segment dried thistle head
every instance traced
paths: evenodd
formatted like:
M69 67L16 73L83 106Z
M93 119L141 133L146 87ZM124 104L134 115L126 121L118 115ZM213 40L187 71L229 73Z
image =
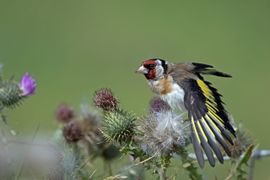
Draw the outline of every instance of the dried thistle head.
M121 144L130 142L135 134L136 134L136 126L135 122L136 118L130 113L126 111L119 109L115 111L109 112L105 114L104 122L103 124L102 131L106 139L110 141L116 142Z
M251 144L253 144L252 138L250 136L243 128L241 124L239 125L238 126L236 132L236 139L235 137L233 146L231 146L232 157L235 158L239 158L246 150Z
M67 142L70 143L75 143L79 141L80 139L81 141L82 136L83 136L81 127L78 121L73 120L68 123L64 125L63 130L63 135Z
M82 129L83 137L84 138L82 138L87 146L89 154L90 153L98 151L101 151L104 145L104 139L102 133L100 132L101 124L101 120L97 113L89 109L91 108L87 105L83 104L82 106L81 104L81 110L80 119Z
M163 154L167 154L175 152L179 148L186 147L189 143L190 133L189 122L184 120L182 116L176 114L171 111L162 111L164 112L151 113L141 121L139 129L141 132L142 136L140 139L141 145L145 152L149 154L158 153Z
M101 125L101 120L99 116L95 111L91 111L89 106L84 104L85 105L81 105L81 115L80 113L82 131L84 135L84 136L88 136L89 138L93 139L93 142L98 142L94 139L99 139L100 142L102 138L101 139L102 135L100 131Z
M60 105L59 105L57 110L55 114L56 119L60 122L65 123L67 123L71 121L75 116L74 109L70 106L66 104L62 104Z
M90 127L90 129L95 128L100 128L101 124L101 119L98 113L95 111L91 109L90 108L87 104L82 104L80 108L81 111L80 116L81 120L82 118L83 128L89 129Z
M100 108L104 110L105 111L111 111L116 109L118 105L118 101L114 95L113 94L111 90L106 88L102 88L104 89L97 90L95 93L93 101L94 101L95 106Z
M169 105L167 104L169 103L167 103L160 98L159 97L155 97L151 99L149 105L149 109L150 113L158 112L169 111L171 109Z

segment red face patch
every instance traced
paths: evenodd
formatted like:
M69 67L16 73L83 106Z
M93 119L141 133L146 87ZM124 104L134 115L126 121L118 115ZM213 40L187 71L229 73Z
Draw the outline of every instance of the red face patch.
M143 62L143 66L147 69L148 69L148 73L146 74L145 75L146 78L149 79L155 79L156 77L156 68L155 70L156 65L156 61L154 59L151 59L147 60Z
M157 66L156 65L156 61L154 59L151 59L147 60L143 62L143 66L148 69L151 67Z

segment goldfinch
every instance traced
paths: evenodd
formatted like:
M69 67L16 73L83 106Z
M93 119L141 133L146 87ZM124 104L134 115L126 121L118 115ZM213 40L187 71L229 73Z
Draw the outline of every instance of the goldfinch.
M216 70L210 65L198 63L180 63L174 64L158 58L150 59L144 61L137 71L145 76L152 91L156 94L163 100L168 103L171 108L175 110L180 109L187 112L190 123L191 131L191 139L199 166L202 168L204 167L204 152L210 164L213 168L215 165L215 155L221 164L224 162L222 151L223 148L227 155L231 157L231 149L235 135L235 131L228 117L228 115L224 107L221 99L221 95L217 92L217 89L212 86L210 82L205 81L202 75L213 75L223 77L231 77L230 75Z

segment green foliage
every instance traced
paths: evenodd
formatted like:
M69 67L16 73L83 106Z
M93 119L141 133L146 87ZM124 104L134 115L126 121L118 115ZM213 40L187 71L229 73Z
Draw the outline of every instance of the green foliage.
M237 180L246 180L248 175L247 172L246 168L247 168L249 160L252 158L252 155L254 151L255 147L254 145L250 145L246 150L242 156L236 162L233 160L231 161L235 164L234 165L231 169L231 171L227 178L225 179L228 180L232 178L232 177L236 176Z
M237 179L240 180L246 180L247 178L247 173L245 169L246 167L247 169L248 163L249 161L252 156L252 154L254 150L254 145L250 145L247 149L245 153L243 154L243 158L240 159L236 166L237 174Z
M186 149L188 143L181 143L181 147L178 143L163 143L170 142L175 139L179 142L180 135L188 139L190 134L183 130L182 134L178 133L183 129L175 128L175 123L170 123L177 121L178 125L186 127L185 121L171 116L166 111L153 114L150 113L151 117L148 123L141 121L137 122L138 117L126 110L118 108L109 111L103 110L103 118L99 118L97 114L89 110L81 112L79 116L72 114L70 121L64 120L59 121L59 111L57 115L59 122L65 126L72 122L78 124L77 128L81 133L80 138L69 142L67 138L65 140L70 143L63 142L64 137L67 135L64 130L61 135L62 144L59 145L62 149L58 167L55 174L49 174L48 178L81 179L88 179L94 177L95 170L91 170L95 157L101 157L105 164L109 166L109 176L105 179L136 179L144 177L144 169L150 170L161 180L165 180L176 177L169 177L167 171L171 166L171 161L175 154L180 155L182 162L182 167L188 174L190 180L203 180L203 176L196 165L194 160L189 155L190 152ZM246 147L249 142L245 134L238 134L236 146L231 148L235 150L235 157L240 156L238 160L232 159L235 163L231 170L227 180L235 176L238 180L242 180L246 179L248 174L246 170L248 162L253 155L254 145ZM20 94L20 89L16 83L11 82L2 86L0 90L0 100L5 107L11 107L21 100L14 96ZM130 156L130 166L126 167L114 174L111 166L113 162L112 160L118 157L119 152L124 155ZM151 134L160 139L161 149L170 145L173 147L168 151L151 151L151 146L147 146L151 141L146 142L143 137L151 135ZM99 99L99 103L97 107L109 99L103 97ZM168 131L164 139L160 137ZM110 99L115 99L110 90L111 94ZM144 127L144 131L142 131L142 124ZM8 100L7 102L3 103L4 100ZM244 154L241 153L245 150ZM73 129L71 132L74 133Z
M179 154L181 157L182 163L182 167L187 171L190 179L193 180L203 180L203 176L198 172L198 168L194 165L194 161L193 161L189 158L188 153L185 149L181 149L176 153Z

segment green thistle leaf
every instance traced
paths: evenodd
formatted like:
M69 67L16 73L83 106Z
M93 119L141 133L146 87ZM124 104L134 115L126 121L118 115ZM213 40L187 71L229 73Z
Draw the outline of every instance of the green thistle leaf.
M244 153L242 158L241 156L238 161L236 163L232 168L230 173L227 177L226 180L232 179L235 175L239 180L245 180L247 175L246 168L250 159L252 158L252 154L256 148L254 145L250 145Z

